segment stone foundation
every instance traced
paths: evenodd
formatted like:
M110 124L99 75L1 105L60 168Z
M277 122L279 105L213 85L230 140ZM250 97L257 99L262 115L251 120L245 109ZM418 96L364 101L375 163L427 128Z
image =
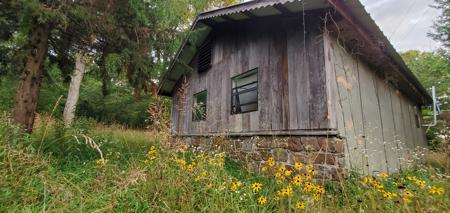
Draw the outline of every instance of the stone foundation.
M314 165L319 174L315 178L334 179L339 179L344 177L345 157L344 143L341 139L334 137L321 137L317 136L313 137L295 136L258 136L226 137L222 136L206 137L199 136L181 137L178 136L171 139L172 145L181 144L185 144L196 150L201 150L207 152L224 152L232 159L247 166L252 170L259 171L261 167L269 157L273 157L278 165L284 165L287 167L292 167L297 162Z

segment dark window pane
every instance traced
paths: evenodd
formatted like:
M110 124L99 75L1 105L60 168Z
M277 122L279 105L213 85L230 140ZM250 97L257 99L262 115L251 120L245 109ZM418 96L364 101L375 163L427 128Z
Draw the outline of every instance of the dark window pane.
M233 78L232 79L232 88L231 109L231 113L234 114L249 112L258 110L258 82L257 69L255 69L250 71Z
M202 92L195 94L193 98L193 105L192 109L193 115L192 114L193 120L194 121L206 120L207 110L207 93L206 91L202 91Z

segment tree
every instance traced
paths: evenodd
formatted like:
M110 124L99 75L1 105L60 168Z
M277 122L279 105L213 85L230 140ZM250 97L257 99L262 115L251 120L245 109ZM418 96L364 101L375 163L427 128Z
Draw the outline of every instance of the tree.
M449 109L450 105L450 101L449 97L450 93L450 59L444 56L444 53L440 52L423 52L416 50L412 50L401 54L405 62L426 89L430 89L432 86L436 86L438 99L441 105L441 109L444 110Z
M44 77L44 64L47 60L49 55L49 49L52 45L52 55L58 54L55 58L60 59L67 55L70 48L76 45L82 46L82 36L77 36L80 27L74 27L79 25L77 17L83 19L91 17L84 14L83 5L84 1L64 0L56 0L52 1L42 0L13 0L12 5L20 5L18 8L18 31L22 31L28 35L28 43L25 48L25 64L22 70L16 92L15 103L13 114L14 122L20 125L28 132L32 132L42 78Z
M435 5L431 6L442 11L441 15L438 18L434 23L434 32L429 33L429 36L436 40L441 42L446 50L447 54L450 52L450 1L448 0L435 0Z

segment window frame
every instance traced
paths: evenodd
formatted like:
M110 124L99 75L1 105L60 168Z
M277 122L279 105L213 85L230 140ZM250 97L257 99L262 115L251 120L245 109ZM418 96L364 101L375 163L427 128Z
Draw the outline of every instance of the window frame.
M248 113L258 111L259 109L259 68L257 67L252 69L251 69L241 74L231 77L231 92L230 111L231 115L235 115ZM237 108L237 104L235 107L233 104L233 100L237 94L238 95L239 95L250 92L254 92L252 91L256 91L256 100L257 101L244 104L239 104L240 107L248 105L255 104L256 102L256 109L246 111L242 111L242 108L238 113L237 109L233 111L233 107ZM233 82L235 79L244 78L253 75L254 73L256 76L256 81L234 88L233 86ZM248 89L244 91L238 92L234 92L234 90L250 85L256 83L256 87Z
M207 109L208 95L207 90L203 90L194 94L193 93L192 108L192 121L194 122L198 122L205 121L207 118ZM205 112L203 117L198 118L198 117L195 110L195 105L197 102L197 98L195 98L199 96L203 93L205 93L205 104L204 108Z

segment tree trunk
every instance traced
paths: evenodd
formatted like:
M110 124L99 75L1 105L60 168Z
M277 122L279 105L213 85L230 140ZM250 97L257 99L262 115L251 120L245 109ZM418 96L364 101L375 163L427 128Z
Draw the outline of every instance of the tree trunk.
M14 122L17 124L22 125L26 132L31 132L33 128L35 116L38 100L43 71L43 67L47 56L48 46L49 29L48 26L42 25L37 25L31 30L26 59L26 63L23 70L17 87L13 115Z
M84 75L86 65L84 59L84 53L80 52L76 54L76 59L75 68L72 75L66 102L63 114L63 117L64 123L66 127L70 126L74 119L75 115L76 107L79 97L79 92L81 84L82 79Z

